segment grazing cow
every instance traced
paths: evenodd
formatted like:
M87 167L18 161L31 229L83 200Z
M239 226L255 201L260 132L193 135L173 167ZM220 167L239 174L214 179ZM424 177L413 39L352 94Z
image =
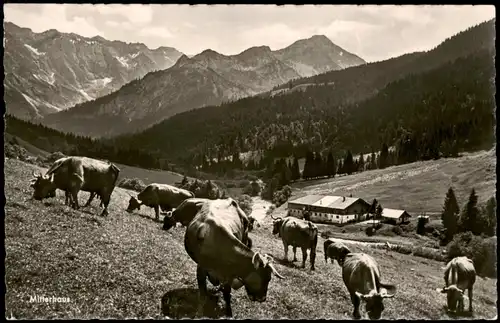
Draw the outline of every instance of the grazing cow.
M269 283L273 274L282 279L284 278L276 270L271 263L272 259L268 255L253 251L242 242L245 234L245 229L242 219L242 215L236 202L231 199L221 199L204 204L187 228L184 241L186 251L192 260L197 263L197 280L200 293L200 307L202 307L208 295L206 277L215 286L219 286L219 290L222 290L226 306L226 315L232 317L231 300L231 289L238 289L244 286L251 301L265 302Z
M103 205L102 198L95 192L89 192L91 193L88 200L84 206L85 207L89 206L96 195L101 199L100 206L103 207ZM74 203L71 197L70 191L69 190L65 190L65 205L74 205ZM53 190L52 190L48 193L47 198L52 198L56 196L56 193L57 187L54 187ZM33 172L34 177L31 181L31 185L29 185L33 188L36 181L38 177L38 175ZM57 165L61 163L69 157L64 157L57 160L52 164L54 165L58 164Z
M187 228L188 225L193 219L200 210L205 203L209 203L211 200L204 198L188 198L181 203L170 215L166 215L163 220L163 229L167 231L178 223L180 223Z
M178 222L187 227L189 224L202 208L206 204L215 203L217 206L221 203L229 205L234 202L234 207L239 215L244 229L244 232L242 240L249 248L252 248L252 241L247 234L250 230L250 220L239 206L237 202L230 198L226 199L211 200L204 198L189 198L182 202L171 214L164 217L163 229L168 231L171 227L175 226Z
M346 247L343 243L336 241L330 238L324 241L324 252L325 262L327 263L328 258L330 258L333 265L335 259L338 263L342 268L344 260L347 254L351 253L350 249Z
M39 200L55 195L55 189L57 188L69 193L65 198L71 200L73 208L78 209L78 193L80 190L94 193L100 196L104 207L101 216L109 214L107 208L119 175L120 169L114 164L86 157L73 156L59 159L55 162L44 175L34 173L35 179L32 185L34 189L33 198ZM87 203L91 202L92 194Z
M271 215L274 221L273 224L273 234L279 234L283 243L285 255L285 260L288 260L288 246L292 246L294 255L293 261L297 261L296 254L297 247L300 247L302 251L302 268L305 268L305 264L307 257L307 249L311 249L310 256L311 270L315 270L316 246L317 248L318 234L317 226L308 221L307 221L293 217L278 218L276 219Z
M161 206L162 211L170 211L180 205L186 199L195 197L194 193L184 189L178 188L174 186L163 184L151 183L135 197L131 196L127 210L130 213L136 209L140 209L141 204L154 208L157 222L159 220L160 208Z
M372 257L363 253L348 253L343 263L342 272L343 280L348 290L354 307L353 316L357 319L361 318L359 309L361 299L366 303L366 310L370 319L379 319L384 309L383 298L390 298L394 297L396 290L396 286L388 284L382 283L378 265Z
M472 304L473 292L473 288L476 278L476 272L472 260L466 257L456 257L446 264L444 273L445 287L440 291L447 294L447 305L449 310L453 312L457 310L462 312L464 309L464 301L463 296L466 288L468 290L469 306L469 312L473 312Z

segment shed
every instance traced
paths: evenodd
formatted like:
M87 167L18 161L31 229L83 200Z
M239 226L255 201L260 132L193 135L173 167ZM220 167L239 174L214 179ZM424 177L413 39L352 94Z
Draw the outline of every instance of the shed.
M405 210L394 209L384 208L382 211L382 218L398 224L408 222L411 215Z

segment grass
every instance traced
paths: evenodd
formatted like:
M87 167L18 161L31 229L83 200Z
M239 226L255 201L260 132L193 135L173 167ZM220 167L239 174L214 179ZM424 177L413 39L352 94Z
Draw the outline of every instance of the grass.
M341 195L359 197L370 203L375 197L383 207L406 210L413 216L423 212L434 213L442 211L445 196L449 186L453 187L460 207L466 204L471 189L474 188L479 198L479 203L485 202L491 197L495 195L496 173L496 160L495 149L466 154L459 158L443 158L436 161L424 161L403 165L390 167L382 170L378 169L340 177L310 181L303 181L293 184L294 191L291 200L308 194Z
M30 200L32 192L28 185L32 170L41 168L16 160L9 159L5 163L5 196L6 299L6 316L19 319L90 318L170 318L194 317L197 300L196 265L186 254L183 244L184 229L179 227L167 232L161 231L161 224L154 221L154 211L147 207L131 215L124 211L128 202L127 191L117 187L112 196L108 217L100 217L94 200L92 207L75 211L63 205L64 200L61 191L56 198L41 202ZM342 279L339 265L324 264L322 250L323 239L319 238L316 271L296 268L300 262L292 264L283 261L283 248L281 242L272 235L270 225L263 225L250 234L256 250L268 253L275 258L277 269L285 276L285 280L271 279L266 303L250 302L243 288L233 292L232 305L235 319L351 319L352 306ZM351 245L352 250L370 253L378 261L384 281L399 285L396 298L385 301L384 319L448 319L443 307L446 298L434 290L443 285L441 262L371 248L367 246ZM493 318L496 314L496 279L477 279L474 291L475 318ZM70 297L71 303L29 303L29 296ZM208 304L204 312L205 317L221 317L223 303L220 293L218 300ZM79 197L82 204L89 196L83 192Z

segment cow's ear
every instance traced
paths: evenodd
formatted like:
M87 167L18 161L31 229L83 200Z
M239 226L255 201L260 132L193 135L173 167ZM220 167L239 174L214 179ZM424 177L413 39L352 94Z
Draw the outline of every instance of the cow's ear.
M361 293L356 291L355 294L356 296L362 300L366 299L365 298L365 295L364 295Z
M240 278L236 278L234 279L233 280L231 286L232 289L237 290L241 288L244 285Z
M441 293L447 293L448 288L446 287L445 287L441 289L439 288L438 288L435 290Z
M383 298L388 298L393 297L396 292L396 286L394 285L381 283L380 292Z
M234 199L230 198L230 206L238 207L238 205L236 201Z

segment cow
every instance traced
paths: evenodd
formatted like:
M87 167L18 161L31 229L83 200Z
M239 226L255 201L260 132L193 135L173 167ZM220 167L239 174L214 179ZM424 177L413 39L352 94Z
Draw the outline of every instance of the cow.
M469 312L472 313L473 309L472 304L473 292L473 288L476 278L476 272L472 260L464 256L460 257L456 257L447 263L444 269L444 273L445 287L439 291L443 293L447 294L447 304L448 310L452 311L452 312L464 310L464 301L463 296L466 289L468 290L469 306Z
M344 260L347 254L351 253L350 249L346 247L343 243L336 241L330 238L324 241L324 253L325 261L327 264L329 258L330 258L333 265L335 259L338 263L342 268Z
M85 207L89 206L96 195L100 198L101 198L100 206L103 207L103 205L102 198L95 192L89 192L91 193L88 200L84 206ZM65 190L65 205L74 205L74 203L72 200L71 195L69 190ZM50 191L47 196L48 198L52 198L56 196L56 193L57 187L55 187ZM31 181L31 187L34 188L34 184L36 181L39 175L37 175L34 171L33 173L33 177L34 177ZM57 165L61 163L69 157L64 157L57 160L53 163L53 165L57 164Z
M302 268L305 268L305 264L307 257L307 249L311 249L310 256L311 270L315 270L315 266L316 250L318 238L318 231L317 226L308 221L307 221L293 217L275 218L271 215L273 221L273 234L279 234L283 243L285 255L285 260L288 261L288 246L292 246L294 255L293 261L297 261L296 252L297 247L300 247L302 251Z
M65 197L69 198L73 208L79 209L78 198L78 193L80 190L98 194L101 198L104 209L100 216L108 215L108 207L111 195L115 187L119 175L120 169L114 164L86 157L74 156L64 158L60 159L54 163L44 175L34 173L35 180L32 186L34 189L33 198L37 200L41 200L55 195L55 189L57 188L70 193ZM92 200L90 198L88 203Z
M141 204L154 208L155 212L156 220L159 221L160 208L161 206L162 211L170 211L180 205L186 199L195 197L194 193L190 192L190 191L165 184L151 183L135 197L131 195L128 207L127 212L131 213L136 209L140 209Z
M243 226L243 235L242 242L250 248L252 248L252 241L247 234L250 230L250 222L249 218L239 206L237 202L230 198L226 199L214 200L203 198L190 198L183 201L171 214L164 217L163 229L168 231L171 227L175 226L178 222L187 227L189 224L202 208L205 204L216 203L214 204L225 203L230 204L234 203L236 211L239 215ZM220 202L225 201L227 202Z
M361 318L359 307L362 299L366 304L366 310L370 319L379 319L384 309L383 298L390 298L394 297L396 290L396 286L390 284L382 283L378 265L372 257L363 253L350 253L346 255L342 268L342 275L344 283L347 288L351 298L352 303L354 307L353 315L356 320Z
M166 215L163 220L163 229L167 231L178 223L180 223L187 228L188 225L193 219L200 210L205 203L209 203L211 200L204 198L188 198L181 203L170 215Z
M225 303L226 315L232 318L231 297L231 289L238 289L244 286L251 301L265 302L269 283L273 274L279 278L284 279L274 267L270 256L253 251L242 242L244 237L245 231L242 219L242 215L236 202L231 199L219 199L208 203L204 203L201 209L187 227L184 240L185 250L190 257L197 265L197 280L199 289L200 305L202 307L208 295L206 277L215 286L219 286L219 290L222 290Z

